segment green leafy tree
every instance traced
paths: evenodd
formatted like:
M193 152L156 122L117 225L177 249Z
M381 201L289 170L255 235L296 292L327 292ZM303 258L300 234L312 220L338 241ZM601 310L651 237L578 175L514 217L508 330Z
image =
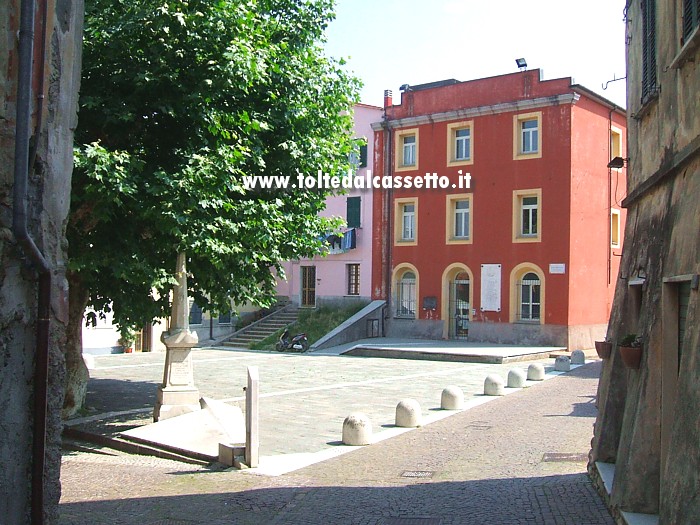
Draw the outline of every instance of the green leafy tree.
M227 312L230 302L269 305L274 295L273 269L281 271L280 262L320 253L322 235L338 225L318 216L327 193L319 190L287 189L247 190L243 176L290 176L293 183L297 174L346 173L351 150L352 102L356 100L359 82L343 71L341 62L324 57L324 29L333 16L333 0L141 0L96 0L86 4L83 70L69 229L70 334L67 355L69 378L64 415L83 404L87 374L80 358L82 317L86 306L95 311L91 318L111 310L120 327L140 326L167 315L177 252L187 252L190 292L205 309Z

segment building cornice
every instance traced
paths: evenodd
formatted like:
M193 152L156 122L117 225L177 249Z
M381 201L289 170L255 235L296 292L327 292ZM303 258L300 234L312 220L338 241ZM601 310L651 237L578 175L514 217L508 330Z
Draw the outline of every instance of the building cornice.
M544 107L571 104L576 104L580 97L580 93L566 93L552 96L507 102L499 104L460 109L447 112L436 113L372 123L371 127L375 132L384 129L396 129L446 121L466 119L482 116L513 112L522 112Z

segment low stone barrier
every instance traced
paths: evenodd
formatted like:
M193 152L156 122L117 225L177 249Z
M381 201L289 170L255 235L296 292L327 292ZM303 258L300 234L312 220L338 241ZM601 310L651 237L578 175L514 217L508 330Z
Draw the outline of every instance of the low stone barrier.
M464 392L457 386L452 385L443 389L441 396L441 408L444 410L459 410L463 408L464 404Z
M372 438L372 424L368 417L362 413L353 413L346 417L343 423L342 434L342 441L344 445L358 446L371 444Z
M395 425L398 427L404 427L409 428L421 426L422 420L421 407L417 401L413 399L404 399L398 403L396 410Z

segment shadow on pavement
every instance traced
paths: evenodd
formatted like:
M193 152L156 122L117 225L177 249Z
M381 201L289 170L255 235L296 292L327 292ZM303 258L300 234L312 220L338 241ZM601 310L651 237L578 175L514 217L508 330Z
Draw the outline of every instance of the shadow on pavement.
M116 411L122 411L150 407L154 406L159 383L147 381L134 381L126 379L115 379L91 378L89 381L85 405L97 413Z
M575 523L579 525L615 524L586 474L582 473L544 477L478 480L459 482L423 482L403 477L397 472L396 486L382 487L351 487L335 486L275 487L224 493L159 497L147 497L65 504L60 505L61 525L101 524L178 525L202 524L213 525L233 524L248 525L283 524L318 525L446 525L450 524L473 525L495 524L502 525L530 523L545 524ZM421 472L403 473L418 476Z

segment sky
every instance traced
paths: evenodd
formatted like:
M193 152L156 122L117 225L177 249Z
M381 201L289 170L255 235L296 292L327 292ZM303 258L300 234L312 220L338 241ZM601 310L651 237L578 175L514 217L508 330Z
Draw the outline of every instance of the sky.
M327 55L348 60L346 68L362 80L361 103L382 106L384 89L392 89L396 101L400 95L399 86L405 84L414 85L452 78L463 81L517 72L516 58L526 58L529 70L540 68L543 80L567 77L621 106L625 106L625 81L608 82L625 76L625 24L623 20L624 0L590 0L584 3L560 0L336 0L336 19L327 27Z

